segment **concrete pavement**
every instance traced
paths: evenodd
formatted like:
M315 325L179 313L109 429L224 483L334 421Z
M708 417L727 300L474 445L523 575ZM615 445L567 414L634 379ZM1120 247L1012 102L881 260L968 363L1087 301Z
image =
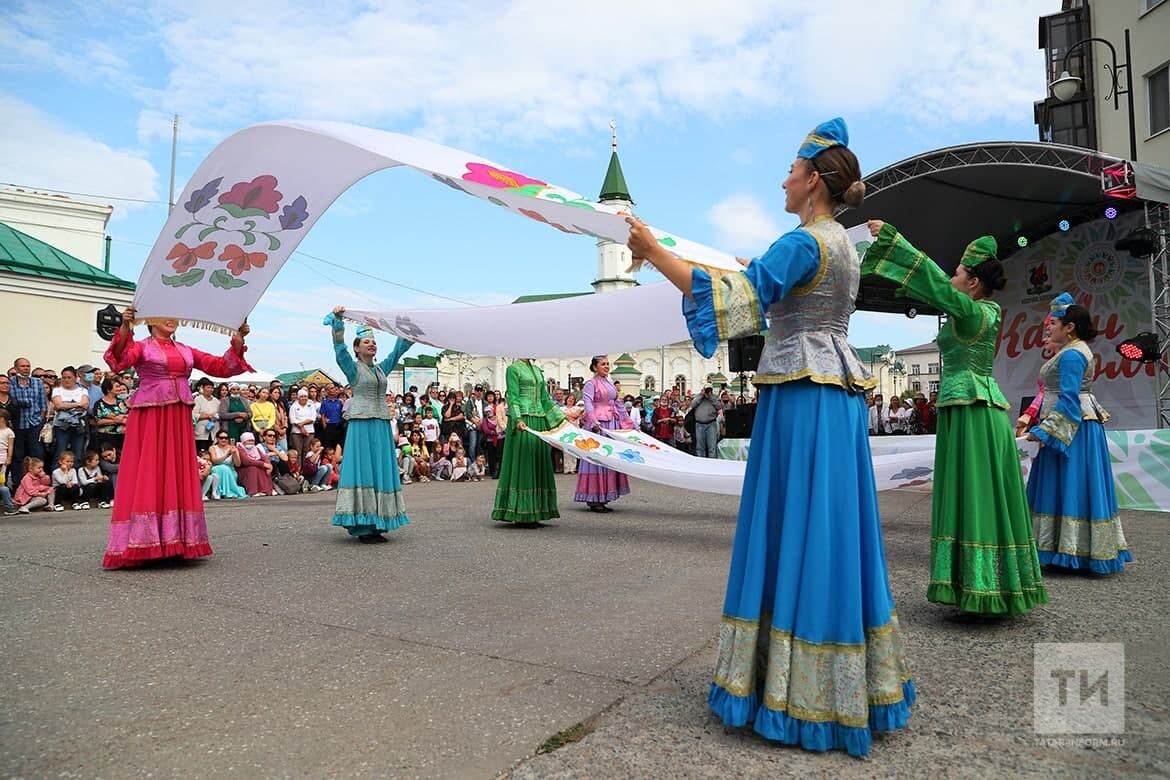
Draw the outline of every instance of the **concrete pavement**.
M1048 577L1052 603L1021 619L986 625L955 624L949 610L925 603L930 500L918 494L882 493L883 520L892 581L920 696L909 730L876 740L868 761L777 747L744 730L726 730L704 709L737 501L638 483L608 516L581 511L571 503L572 477L559 477L562 519L532 530L494 524L488 518L495 484L412 484L405 489L413 524L390 534L391 544L362 546L328 525L333 493L208 504L209 527L216 554L204 561L117 572L99 570L108 512L39 513L0 520L0 576L2 580L0 775L27 777L239 776L244 777L767 777L800 774L936 776L1170 774L1170 677L1167 672L1170 567L1165 514L1125 513L1126 532L1138 562L1115 578ZM1124 746L1091 749L1045 747L1031 731L1033 643L1040 641L1125 641L1127 717ZM550 737L581 723L584 738L546 754L533 755Z

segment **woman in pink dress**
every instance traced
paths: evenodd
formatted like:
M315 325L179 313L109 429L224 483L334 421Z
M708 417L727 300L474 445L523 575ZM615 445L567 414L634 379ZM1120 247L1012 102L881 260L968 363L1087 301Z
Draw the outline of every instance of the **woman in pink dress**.
M611 366L607 356L602 355L593 357L590 368L595 374L583 387L584 413L580 427L593 432L599 432L603 429L621 429L632 430L634 426L614 385L608 378ZM588 504L590 511L599 512L612 512L608 503L630 492L628 477L624 474L581 460L578 464L578 478L574 501Z
M172 319L149 323L150 337L138 342L133 337L134 308L128 308L123 314L123 322L103 357L112 370L119 373L133 367L139 376L139 388L131 395L120 469L103 568L119 568L170 557L195 558L212 554L204 515L192 423L193 398L188 384L193 367L211 376L226 377L253 370L244 358L244 338L250 330L245 322L232 338L230 348L220 358L173 341L178 322Z

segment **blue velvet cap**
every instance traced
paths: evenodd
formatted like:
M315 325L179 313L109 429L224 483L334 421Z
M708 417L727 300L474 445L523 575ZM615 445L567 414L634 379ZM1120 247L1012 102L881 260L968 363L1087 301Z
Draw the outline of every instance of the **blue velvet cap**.
M1070 305L1074 305L1075 301L1071 295L1067 292L1063 292L1050 302L1050 314L1055 317L1062 318Z
M843 118L838 117L820 124L809 133L804 140L797 154L798 158L811 159L827 149L836 146L848 146L848 129Z

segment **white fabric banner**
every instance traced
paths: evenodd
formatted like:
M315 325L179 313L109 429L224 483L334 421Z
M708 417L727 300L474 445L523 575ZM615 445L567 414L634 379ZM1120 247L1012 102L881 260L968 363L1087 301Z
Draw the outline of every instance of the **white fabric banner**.
M681 311L681 294L667 281L607 293L531 303L471 308L396 310L347 309L344 317L419 343L472 354L543 358L552 358L596 354L620 354L690 340ZM864 223L846 231L856 246L871 240Z
M680 488L727 495L740 495L747 461L699 458L677 450L639 432L631 431L605 431L604 436L590 433L567 422L553 432L529 431L552 445L581 459L648 481ZM872 456L876 490L911 489L929 493L933 481L934 437L898 437L930 439L919 449ZM1025 481L1038 445L1018 438L1021 467Z
M589 200L561 187L509 170L484 158L417 138L343 123L316 121L278 121L246 127L220 143L201 164L182 193L154 245L140 276L134 302L140 319L174 317L185 323L231 331L235 329L253 308L278 271L323 212L352 184L375 171L397 167L410 167L455 190L492 203L565 232L625 242L628 236L627 213ZM732 271L740 268L733 256L654 228L654 236L671 251L696 263Z

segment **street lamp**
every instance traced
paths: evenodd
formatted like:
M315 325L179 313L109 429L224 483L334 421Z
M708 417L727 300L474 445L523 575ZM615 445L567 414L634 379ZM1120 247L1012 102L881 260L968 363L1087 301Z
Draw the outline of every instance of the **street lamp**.
M1061 76L1049 85L1053 95L1062 102L1072 99L1080 90L1082 83L1081 78L1070 75L1066 65L1070 56L1077 48L1092 42L1099 42L1105 44L1111 52L1112 61L1103 65L1111 79L1111 88L1104 100L1112 98L1115 110L1119 110L1119 97L1122 93L1127 96L1130 150L1130 161L1137 161L1135 117L1132 78L1130 36L1130 31L1127 27L1124 31L1124 45L1125 61L1119 64L1115 47L1108 40L1097 37L1086 38L1070 46L1063 57ZM1121 68L1125 71L1125 89L1120 89Z

